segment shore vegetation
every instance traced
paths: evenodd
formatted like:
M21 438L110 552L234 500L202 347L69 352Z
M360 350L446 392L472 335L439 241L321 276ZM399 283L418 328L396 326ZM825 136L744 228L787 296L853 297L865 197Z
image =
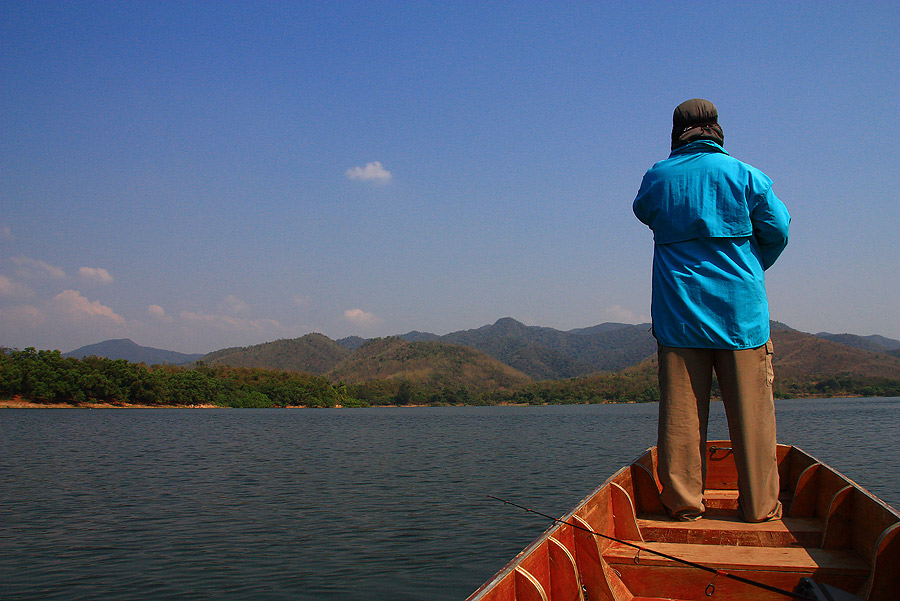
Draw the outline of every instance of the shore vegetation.
M659 401L654 361L650 360L622 371L569 379L532 382L510 389L487 389L461 384L422 383L402 376L349 383L303 372L247 367L213 366L201 362L189 367L144 364L92 356L81 359L65 357L57 350L0 350L0 399L14 399L43 405L70 406L229 407L242 408L297 407L320 408L430 405L434 406L524 404L533 405L638 402ZM900 396L900 380L843 376L823 378L795 378L776 383L776 395L781 398L859 396Z

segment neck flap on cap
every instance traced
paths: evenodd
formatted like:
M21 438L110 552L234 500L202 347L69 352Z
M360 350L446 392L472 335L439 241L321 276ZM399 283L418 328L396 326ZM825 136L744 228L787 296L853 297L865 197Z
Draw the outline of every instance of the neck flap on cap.
M718 123L718 113L714 104L704 99L693 99L680 103L673 113L672 150L696 140L710 140L720 145L724 143L724 134L721 127Z

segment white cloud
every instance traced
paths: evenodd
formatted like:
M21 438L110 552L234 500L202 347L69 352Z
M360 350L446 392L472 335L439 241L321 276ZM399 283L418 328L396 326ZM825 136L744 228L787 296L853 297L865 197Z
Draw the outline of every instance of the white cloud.
M197 324L213 326L219 328L244 332L282 332L286 330L278 321L270 319L263 319L253 320L221 314L212 314L199 312L183 311L178 315L184 320Z
M63 269L49 264L40 260L22 256L12 258L12 262L16 265L16 272L20 277L33 279L47 277L56 279L65 278L65 273Z
M310 302L310 297L298 294L293 296L292 300L295 305L299 307L303 307L307 306Z
M385 184L391 181L392 177L391 173L383 167L382 163L377 161L367 163L364 167L353 167L345 172L346 178L381 184Z
M98 301L91 301L83 296L77 291L69 289L62 292L54 297L53 301L58 308L65 314L71 318L77 320L83 320L86 318L99 318L103 320L108 320L118 325L125 326L125 319L116 313L110 308L102 304Z
M356 325L364 327L370 327L378 325L382 323L384 320L372 313L357 308L344 311L343 318Z
M15 239L13 235L10 227L6 225L2 225L0 228L0 240L9 240L11 241Z
M113 283L113 278L106 269L101 268L81 267L78 271L79 276L84 279L104 284Z
M26 285L12 280L0 274L0 296L3 296L13 298L31 298L35 293Z
M174 319L174 318L166 314L165 310L161 306L157 305L149 305L147 312L150 316L159 321L166 323L171 323Z
M0 325L5 332L14 329L13 324L17 327L35 328L45 323L47 319L46 313L37 307L29 305L17 305L19 306L0 307Z
M219 306L220 312L235 314L235 315L242 314L246 314L250 312L250 306L245 302L233 295L227 295Z
M650 317L645 315L641 315L619 305L614 305L606 309L604 313L607 318L615 322L629 323L633 324L642 323L650 322Z

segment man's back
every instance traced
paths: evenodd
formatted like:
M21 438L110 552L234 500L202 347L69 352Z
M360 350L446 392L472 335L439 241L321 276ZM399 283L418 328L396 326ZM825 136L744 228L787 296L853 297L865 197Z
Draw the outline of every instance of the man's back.
M769 319L763 272L775 259L787 243L787 228L790 218L785 207L771 190L772 181L760 171L730 156L715 141L699 140L677 148L669 158L654 165L645 176L633 206L636 216L653 230L655 240L652 309L654 333L662 345L678 347L737 349L753 348L764 344L769 336Z

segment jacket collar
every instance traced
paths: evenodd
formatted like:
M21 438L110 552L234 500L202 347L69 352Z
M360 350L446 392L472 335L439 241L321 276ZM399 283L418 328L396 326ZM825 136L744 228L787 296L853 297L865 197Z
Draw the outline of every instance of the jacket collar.
M728 155L728 153L721 145L709 140L698 140L679 147L671 151L670 156L671 157L684 154L708 152L716 152Z

